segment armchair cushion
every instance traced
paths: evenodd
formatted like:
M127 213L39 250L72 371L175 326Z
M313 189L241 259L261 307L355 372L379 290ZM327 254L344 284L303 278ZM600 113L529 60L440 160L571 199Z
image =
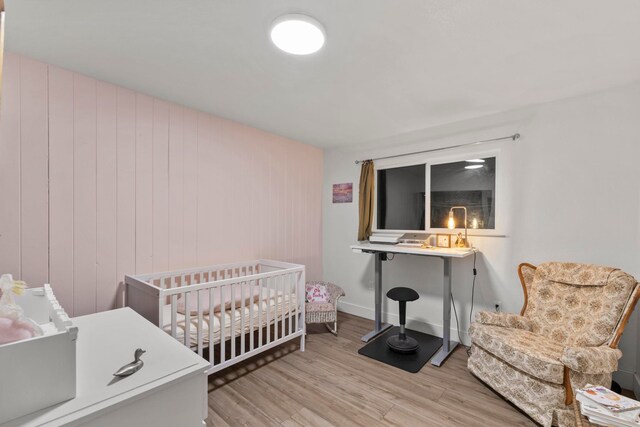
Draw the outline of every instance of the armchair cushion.
M610 340L627 304L628 300L636 285L636 279L620 270L583 264L557 263L546 263L539 266L536 270L525 314L532 324L532 332L542 335L567 347L591 347L600 346Z
M304 300L308 303L322 303L329 302L329 296L326 285L321 284L313 284L307 283L305 287L306 299Z
M346 296L344 290L339 286L333 283L324 281L310 281L306 283L306 288L317 286L326 289L327 299L323 302L331 303L335 305L340 297ZM322 301L315 301L319 303Z
M606 286L612 273L617 270L616 268L596 265L588 265L577 263L549 262L538 265L537 274L541 275L554 282L578 286Z
M473 323L469 332L473 343L518 369L536 378L557 384L563 384L564 366L560 360L563 350L563 346L549 339L525 330Z
M482 311L476 314L476 321L482 324L499 326L507 328L513 328L522 330L531 331L532 326L530 320L522 316L510 313Z
M587 374L608 374L614 372L618 369L618 359L622 358L622 353L619 349L615 349L607 346L601 346L597 347L571 347L565 348L560 360L566 366L575 371Z

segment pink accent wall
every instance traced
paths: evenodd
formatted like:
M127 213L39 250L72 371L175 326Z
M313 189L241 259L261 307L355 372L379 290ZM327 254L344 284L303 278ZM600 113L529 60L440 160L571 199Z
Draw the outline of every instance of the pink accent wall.
M121 297L119 286L125 274L159 271L257 258L269 258L306 264L308 280L322 278L322 185L323 155L322 150L223 119L150 97L8 52L5 56L0 124L0 273L10 273L36 287L48 281L66 310L75 316L114 308Z

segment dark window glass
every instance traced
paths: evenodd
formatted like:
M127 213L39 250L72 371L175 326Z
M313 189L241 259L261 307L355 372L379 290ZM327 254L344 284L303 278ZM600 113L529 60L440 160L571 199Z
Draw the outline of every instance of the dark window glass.
M425 164L419 165L379 170L377 174L377 228L389 230L425 230Z
M431 189L430 224L431 228L446 228L449 215L450 208L454 206L463 206L467 208L467 228L472 229L495 229L495 211L496 157L490 157L481 159L472 159L465 161L435 165L431 166ZM457 228L464 228L464 214L462 210L454 210L454 217Z

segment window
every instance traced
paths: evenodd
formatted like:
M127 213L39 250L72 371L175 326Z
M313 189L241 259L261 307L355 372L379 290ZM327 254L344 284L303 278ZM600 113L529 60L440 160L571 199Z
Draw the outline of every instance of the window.
M376 190L374 230L379 231L412 232L426 232L431 233L446 232L450 209L455 206L462 206L467 208L467 227L470 233L480 235L499 235L504 232L504 219L500 218L501 206L505 201L506 196L500 193L502 187L499 172L500 149L484 151L474 151L467 154L444 157L413 156L400 160L380 161L376 163ZM453 211L456 228L464 228L464 210Z

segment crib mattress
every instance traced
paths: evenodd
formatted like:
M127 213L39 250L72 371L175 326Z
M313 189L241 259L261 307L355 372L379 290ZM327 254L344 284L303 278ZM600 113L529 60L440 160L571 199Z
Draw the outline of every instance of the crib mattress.
M283 294L279 292L277 297L273 297L255 302L234 310L227 309L224 313L216 311L213 315L213 345L221 342L222 318L224 317L225 340L231 339L232 323L234 327L234 336L236 337L250 332L252 324L251 319L251 305L253 309L253 327L254 331L273 324L278 320L278 328L282 327L280 321L284 317L286 325L291 320L291 328L295 324L294 315L297 299L294 293L290 297L288 293ZM202 346L208 346L210 341L209 324L210 313L202 314L202 321L199 326L198 315L190 315L190 348L197 348L199 330L202 337ZM176 313L176 329L175 338L184 343L186 318L184 314ZM163 309L163 330L171 335L172 331L171 304L166 304ZM282 330L278 329L278 337Z

